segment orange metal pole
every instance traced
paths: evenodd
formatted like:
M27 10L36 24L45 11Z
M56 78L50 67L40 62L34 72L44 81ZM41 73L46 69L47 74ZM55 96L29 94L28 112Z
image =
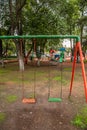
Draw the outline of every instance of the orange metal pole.
M74 79L75 67L76 62L77 50L79 50L80 56L81 65L82 69L82 73L84 84L85 93L86 101L87 103L87 89L86 76L84 64L83 59L81 46L80 42L77 42L75 47L74 58L72 71L72 75L71 79L70 90L69 96L71 96L72 89L73 79Z
M74 53L74 57L72 69L72 74L71 78L70 91L69 96L71 96L72 88L72 86L74 78L75 69L76 65L76 61L77 51L77 45L76 43Z
M83 56L81 46L80 42L76 43L78 44L79 54L80 52L80 58L82 70L82 74L84 83L85 94L86 100L87 103L87 89L86 76L84 64L83 60Z

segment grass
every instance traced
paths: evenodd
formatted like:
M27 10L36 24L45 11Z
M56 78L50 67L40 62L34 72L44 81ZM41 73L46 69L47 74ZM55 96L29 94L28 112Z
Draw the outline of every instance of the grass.
M61 76L55 76L53 79L53 80L58 81L60 81L61 83ZM65 85L66 83L67 85L67 82L63 77L62 79L62 83Z
M55 76L53 79L53 80L60 81L61 81L61 76Z
M76 113L76 115L72 121L70 122L77 127L84 129L86 129L87 127L87 107L83 107L77 115Z
M36 75L39 76L41 76L45 74L45 72L37 72L36 70Z
M17 96L15 95L8 95L6 98L7 102L12 103L16 101L17 100Z
M0 113L0 123L4 122L6 118L6 114L1 112Z
M84 63L87 63L87 60L85 58Z
M35 97L34 93L31 93L27 95L26 98L34 98Z
M73 69L69 67L67 68L62 69L66 71L71 71Z
M16 78L17 80L18 78L16 75L18 74L17 71L12 71L11 68L0 68L0 82L5 82L12 81L12 78L14 82ZM14 67L13 66L13 68L14 68ZM15 76L12 76L13 75Z
M12 71L12 66L10 67L2 69L4 68L1 68L0 71L0 82L7 83L5 82L10 82L10 81L14 83L18 83L22 82L22 73L19 73L21 72L13 69ZM37 78L36 77L40 79L38 80L45 80L46 82L47 78L45 76L46 73L43 71L44 72L40 72L40 70L36 72L35 73L33 69L33 71L29 70L25 71L23 75L23 79L25 83L33 82L35 79L33 78ZM14 66L13 67L14 69Z

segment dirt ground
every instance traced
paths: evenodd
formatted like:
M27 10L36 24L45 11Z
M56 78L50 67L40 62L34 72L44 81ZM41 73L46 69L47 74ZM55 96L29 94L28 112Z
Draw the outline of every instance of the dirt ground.
M4 73L1 73L0 78L0 113L4 112L6 116L4 121L0 123L0 130L80 130L80 128L76 128L71 122L75 115L83 106L86 106L85 95L83 81L80 62L77 64L75 72L75 76L73 84L73 88L71 98L70 100L68 99L69 91L71 76L72 67L72 63L63 63L62 70L62 102L48 102L48 95L49 85L51 89L50 92L52 97L60 97L61 89L61 66L60 64L56 65L50 64L52 65L45 64L47 63L42 63L40 67L36 67L31 65L26 65L24 75L20 75L17 66L16 68L17 63L14 64L8 64L6 65ZM22 100L23 96L28 96L28 94L32 93L34 86L35 88L36 103L34 104L26 104L22 103ZM8 102L7 97L10 95L15 95L17 96L17 100L12 102ZM87 65L85 64L86 72L87 70ZM57 76L59 77L57 80Z

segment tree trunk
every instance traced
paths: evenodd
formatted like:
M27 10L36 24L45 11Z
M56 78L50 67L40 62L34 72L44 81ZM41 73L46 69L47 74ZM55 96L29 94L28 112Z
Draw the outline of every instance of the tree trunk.
M0 38L0 57L2 58L3 47L2 46L2 40Z
M9 0L9 6L10 16L11 26L10 30L11 29L10 31L11 35L14 35L14 24L15 22L13 14L12 4L12 0Z
M81 25L81 43L82 45L82 41L83 33L83 25Z
M24 63L23 58L20 54L20 52L18 52L19 61L19 65L20 69L19 67L20 71L24 71Z
M40 65L40 59L38 59L37 64L38 68Z
M16 0L15 3L15 9L14 11L14 6L12 2L12 0L9 0L9 9L10 13L11 27L11 35L14 35L14 31L16 30L16 35L22 35L23 34L22 25L22 9L26 3L26 0L21 1L23 0ZM23 57L24 59L23 54L23 42L21 40L15 39L14 38L14 42L15 44L17 49L19 62L19 66L20 70L22 70L23 72L24 68L24 62Z
M32 45L30 49L25 57L25 64L29 63L28 62L28 58L33 48L33 42Z
M23 61L24 57L23 59L23 54L22 41L20 40L17 44L18 55L19 67L20 71L24 71L24 59Z

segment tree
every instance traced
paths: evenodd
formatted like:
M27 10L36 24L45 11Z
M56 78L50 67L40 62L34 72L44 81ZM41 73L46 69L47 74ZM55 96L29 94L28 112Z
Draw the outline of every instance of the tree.
M3 50L2 45L2 40L0 38L0 58L2 58L2 54Z
M86 22L87 24L87 15L86 17L87 13L87 1L85 0L81 1L83 0L78 0L78 5L80 13L80 16L78 20L78 24L80 28L81 42L82 44L83 31L85 24L87 26Z
M8 0L10 1L6 0L2 2L2 7L0 11L5 13L1 13L1 21L3 21L1 25L2 26L3 24L3 29L0 30L2 35L2 33L8 35L20 35L35 34L33 35L42 34L47 34L45 35L52 34L59 34L57 35L66 34L71 34L69 35L76 34L80 34L81 31L82 33L83 28L80 29L80 25L84 27L86 24L86 19L85 14L86 12L87 2L84 0L84 4L82 6L82 1L80 0L76 1L78 0L56 0L55 1L51 0L48 1L44 0ZM15 46L16 44L19 60L19 64L21 67L21 63L23 62L23 56L22 56L24 51L22 52L21 53L21 48L25 47L25 40L21 39L22 40L14 40ZM54 44L56 47L60 42L61 44L60 40L49 40L43 39L45 40L38 39L40 40L36 40L36 47L37 49L40 44L40 48L44 51L44 46L45 48L46 43L50 42ZM31 51L33 47L33 38L32 40L32 45L26 57L28 56L28 55ZM81 15L84 14L84 17Z
M57 20L56 16L48 5L48 2L44 1L45 0L40 1L36 1L32 0L34 1L30 1L30 3L26 5L24 9L24 13L23 15L25 16L24 23L25 27L24 25L24 33L31 34L31 35L34 34L32 35L43 34L57 34ZM36 49L37 51L39 45L42 51L43 50L44 53L44 48L46 44L47 40L45 39L41 40L43 39L38 39L40 40L36 40Z
M16 33L16 35L22 35L23 34L22 25L22 10L26 3L26 0L17 0L14 2L11 1L13 0L9 0L9 8L10 18L11 24L10 31L11 35L15 35L13 34ZM18 55L19 61L20 70L24 70L23 53L21 49L22 47L23 49L23 40L22 39L18 40L15 39L14 42L17 48Z
M23 34L22 25L22 10L26 3L26 0L14 0L16 1L12 0L6 0L4 1L5 0L1 1L2 3L1 8L2 6L1 10L2 14L1 12L1 21L3 21L3 23L1 22L2 24L1 25L2 29L0 30L2 35L4 31L2 30L4 29L7 31L3 34L8 35L15 35L15 31L16 33L16 35L21 35ZM18 54L19 62L20 70L23 70L24 69L23 54L22 55L21 49L23 45L23 41L21 40L14 40L14 42L16 46Z

